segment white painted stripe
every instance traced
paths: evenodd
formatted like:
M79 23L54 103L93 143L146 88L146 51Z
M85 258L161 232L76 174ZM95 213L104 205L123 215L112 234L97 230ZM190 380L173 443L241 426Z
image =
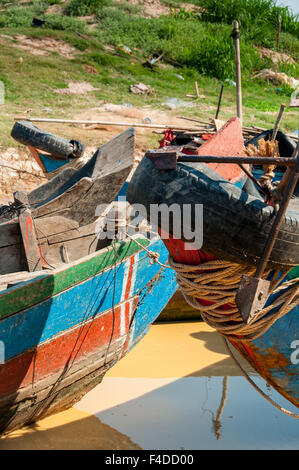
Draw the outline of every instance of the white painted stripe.
M138 268L139 254L136 254L134 257L134 261L132 273L131 280L131 284L129 294L129 298L133 296L134 295L134 291L136 280L137 272Z
M125 299L126 288L128 281L129 272L130 268L130 257L125 263L125 267L123 280L122 287L122 292L120 301L123 302Z

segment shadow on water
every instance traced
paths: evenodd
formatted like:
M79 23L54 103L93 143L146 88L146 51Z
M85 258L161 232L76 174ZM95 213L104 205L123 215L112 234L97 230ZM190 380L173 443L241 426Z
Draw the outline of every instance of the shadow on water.
M12 434L0 439L0 450L70 450L74 449L83 450L103 450L107 449L122 450L140 450L140 447L129 438L110 426L101 422L98 418L92 416L79 419L75 416L76 419L65 424L59 425L49 429L44 429L35 424L25 427L22 431L21 435Z
M274 408L250 386L229 357L216 332L198 331L189 335L203 343L202 349L228 356L210 366L196 369L191 373L180 378L143 378L107 377L99 388L94 390L78 404L77 409L90 412L106 423L128 436L145 449L295 449L299 449L297 421ZM296 408L274 390L268 390L264 380L250 368L239 354L238 359L261 389L284 407L294 412ZM108 394L117 397L110 402L104 399ZM96 405L105 400L105 407ZM199 355L198 366L202 362ZM175 360L170 356L167 360Z
M214 353L225 355L228 356L222 360L212 364L212 365L199 370L192 373L192 376L241 376L240 370L236 366L228 354L223 342L218 340L220 338L219 334L213 331L199 331L201 332L192 333L190 336L195 339L202 341L206 349ZM234 354L246 372L251 375L258 375L254 370L242 356L234 349Z
M299 449L297 420L282 414L262 398L242 377L230 358L226 357L210 366L199 368L193 372L180 378L106 377L100 386L95 388L76 405L76 412L91 412L94 416L86 417L75 422L59 425L47 430L40 430L38 424L23 435L13 435L0 440L0 449L36 448L57 448L130 449L135 448L156 449ZM191 334L191 337L203 343L203 348L215 353L227 354L216 332L197 331ZM282 406L292 408L277 392L271 391L272 398L280 402ZM261 388L265 388L263 379L258 376L254 379ZM198 362L200 366L200 356Z

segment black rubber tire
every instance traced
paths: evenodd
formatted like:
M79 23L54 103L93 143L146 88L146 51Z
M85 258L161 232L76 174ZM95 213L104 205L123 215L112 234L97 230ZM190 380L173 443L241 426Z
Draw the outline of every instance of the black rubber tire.
M77 140L71 140L70 142L73 146L73 155L72 153L73 158L77 158L81 157L84 151L85 147L85 145L79 141Z
M167 207L177 203L182 208L182 204L191 204L191 230L195 229L195 204L203 204L203 241L202 250L215 255L221 258L240 263L245 262L256 265L262 254L272 225L274 212L272 207L266 205L262 200L251 195L224 180L215 172L202 163L193 164L178 164L176 170L164 171L156 169L150 160L144 157L137 169L128 187L127 198L130 203L143 205L146 211L146 217L150 221L150 205L166 203ZM278 266L295 266L299 264L299 207L296 199L287 211L270 258L271 264ZM169 231L173 235L172 219L170 220ZM181 239L188 242L182 233ZM159 224L163 229L163 220Z
M37 127L30 122L26 121L20 121L15 123L11 132L11 136L16 140L24 145L28 145L47 152L59 159L64 160L71 158L78 158L83 154L84 146L80 141L69 141L42 130Z

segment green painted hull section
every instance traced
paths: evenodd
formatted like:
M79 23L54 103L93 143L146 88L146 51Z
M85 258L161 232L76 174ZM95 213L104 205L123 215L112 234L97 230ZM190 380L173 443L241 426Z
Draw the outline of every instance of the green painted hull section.
M95 253L93 257L61 270L51 273L43 275L33 280L15 286L0 292L0 319L2 319L38 303L63 291L68 289L74 285L79 283L120 262L127 257L137 252L142 248L133 241L122 244L115 244L114 247L109 247L109 250L99 254ZM149 245L150 241L143 239L138 239L138 243L145 247Z
M293 268L288 275L289 279L292 279L299 278L299 266L297 266Z

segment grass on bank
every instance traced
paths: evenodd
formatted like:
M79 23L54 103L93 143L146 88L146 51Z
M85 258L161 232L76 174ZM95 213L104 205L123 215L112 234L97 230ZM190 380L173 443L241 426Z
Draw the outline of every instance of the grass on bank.
M195 108L178 109L174 114L207 118L215 115L221 83L225 83L220 119L226 119L235 112L235 88L229 85L224 79L234 79L233 43L230 37L231 25L197 20L196 15L185 15L185 11L175 10L169 15L156 18L145 18L140 15L140 10L116 6L109 0L104 0L96 11L95 26L92 30L82 19L64 14L46 13L50 4L60 3L55 1L41 2L35 1L20 5L16 2L5 8L0 17L0 34L10 36L21 34L34 38L53 37L64 41L75 47L78 52L73 59L67 59L54 52L48 56L35 56L17 48L17 44L4 41L1 45L0 68L0 80L4 81L6 92L6 103L0 107L2 113L0 142L5 146L12 143L9 136L13 116L23 114L26 109L32 109L32 114L50 117L72 117L81 110L98 106L104 101L116 103L130 102L135 106L148 106L165 108L163 104L168 97L176 97L190 102L186 95L194 92L194 80L198 82L200 93L207 97L197 102ZM244 124L272 126L281 103L289 101L292 90L286 86L279 86L251 79L253 72L273 65L269 60L261 59L253 44L242 38L241 43L243 86ZM98 89L83 96L59 95L54 90L66 87L69 81L87 81ZM296 111L287 107L283 122L283 129L290 132L298 127ZM134 95L129 92L130 85L140 81L149 85L156 91L151 95ZM143 66L141 60L163 52L164 56L159 66L153 71ZM298 64L293 66L280 64L278 69L298 78ZM292 38L292 46L295 50L295 55L299 53L299 39L291 33L284 31L284 38ZM33 15L47 20L44 28L33 28L31 24ZM124 44L132 49L139 61L121 51L119 44ZM88 74L82 65L91 65L97 70L98 74ZM116 55L107 50L107 45L113 45ZM74 6L74 0L63 8ZM83 3L77 0L78 7ZM177 75L184 76L183 81Z

